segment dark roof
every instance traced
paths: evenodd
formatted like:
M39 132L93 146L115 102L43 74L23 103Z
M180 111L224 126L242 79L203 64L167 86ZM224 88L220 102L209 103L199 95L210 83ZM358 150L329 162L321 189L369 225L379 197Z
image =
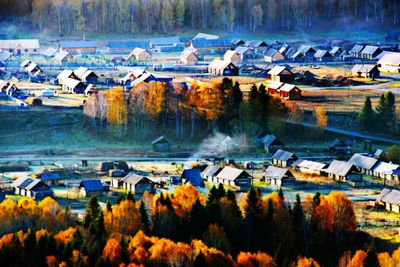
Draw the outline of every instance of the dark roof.
M82 180L80 184L80 187L82 187L86 190L85 191L91 192L96 191L103 191L103 186L101 180L97 179L93 179L95 180Z
M263 46L263 47L267 47L269 45L266 42L258 40L250 40L245 42L245 46L251 47L255 48Z
M194 186L199 186L204 187L205 185L202 179L201 174L201 170L197 168L191 168L193 169L188 169L184 170L181 177L187 180L186 182L191 184Z
M110 41L109 43L108 41L107 47L111 49L133 49L137 47L139 48L148 49L150 48L150 42L148 41Z
M272 159L276 159L286 161L290 159L295 156L293 153L283 150L279 149L272 157Z
M85 41L81 40L83 41L62 41L60 42L60 46L63 48L96 48L97 46L95 41Z
M275 142L279 143L277 144L282 144L277 138L276 136L272 134L269 134L261 138L261 140L260 140L262 144L266 147L267 147L274 143Z
M195 39L193 40L192 41L192 45L195 47L222 47L220 46L227 47L231 47L231 43L228 40L224 39Z

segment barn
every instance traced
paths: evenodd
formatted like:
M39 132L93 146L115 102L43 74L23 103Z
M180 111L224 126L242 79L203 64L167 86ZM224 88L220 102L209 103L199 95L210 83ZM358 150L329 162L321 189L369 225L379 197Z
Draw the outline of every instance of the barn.
M281 97L288 100L296 100L301 99L302 95L300 94L302 93L300 89L296 86L295 85L286 83L281 87L279 89L279 93L280 97Z

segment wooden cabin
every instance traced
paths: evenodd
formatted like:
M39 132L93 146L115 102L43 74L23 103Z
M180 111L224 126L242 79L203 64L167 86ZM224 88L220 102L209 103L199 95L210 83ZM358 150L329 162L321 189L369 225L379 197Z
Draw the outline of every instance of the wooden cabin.
M274 66L268 73L268 79L269 79L273 81L281 82L285 83L289 83L294 81L294 75L289 69L284 66Z
M241 58L239 54L236 51L232 50L228 50L224 55L224 61L231 62L234 64L239 64L241 62Z
M286 59L284 55L278 50L270 48L270 49L267 50L265 55L264 58L265 61L268 62L272 63L273 62L277 62L284 61Z
M90 41L82 40L80 41L61 41L60 44L60 50L66 51L72 54L95 54L97 50L97 45L95 41Z
M302 91L296 86L295 85L286 83L287 84L285 84L279 88L279 93L280 97L289 100L296 100L301 99L302 95Z
M295 179L293 175L289 169L272 166L269 166L266 170L264 174L265 183L266 182L271 184L271 185L279 187L284 186L295 181Z
M53 198L53 192L50 187L40 180L38 179L26 177L20 177L11 184L14 189L15 194L31 198L36 200L40 200L48 196Z
M285 168L291 166L291 164L295 162L298 158L295 154L281 149L278 149L272 157L272 161L273 165L277 167L281 167Z
M357 64L352 68L351 72L354 77L364 78L368 78L375 79L380 77L380 70L379 70L377 65L371 64Z
M215 75L222 76L238 76L239 74L239 68L232 63L233 62L223 60L215 59L208 66L208 73Z
M240 169L239 169L227 166L226 166L217 174L215 178L217 183L219 183L225 185L231 186L241 191L246 191L250 189L252 183L251 182L252 176L245 171Z
M353 182L362 181L362 174L358 173L357 167L353 164L348 162L336 160L333 160L326 170L324 170L328 177L339 181L349 181Z

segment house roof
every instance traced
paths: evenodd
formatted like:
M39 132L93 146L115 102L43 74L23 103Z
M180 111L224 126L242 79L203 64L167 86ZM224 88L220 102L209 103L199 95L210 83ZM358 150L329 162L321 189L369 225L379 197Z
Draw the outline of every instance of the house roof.
M379 46L377 46L367 45L361 52L362 54L371 55L372 55L378 51L379 51L380 47L379 49Z
M121 179L121 182L129 183L130 184L135 185L144 180L147 182L152 183L154 183L151 180L143 176L139 175L135 173L131 173Z
M270 75L278 75L282 73L282 72L286 70L290 72L292 72L284 66L279 66L277 65L273 67L268 73Z
M58 50L54 48L50 47L48 47L44 52L43 50L43 55L49 57L53 57L56 53Z
M265 56L270 57L274 56L275 54L279 52L278 50L271 48L267 50L265 54Z
M400 203L400 191L394 189L389 191L386 191L389 189L383 189L381 193L378 197L377 200L379 199L380 201L385 202L390 204L399 205Z
M269 166L266 170L264 176L266 177L264 178L275 179L282 179L287 174L289 170L284 168L281 168L273 166Z
M64 59L69 55L71 55L66 51L58 51L54 56L54 58L58 60L62 60Z
M132 49L138 47L138 48L149 49L150 47L150 41L110 41L109 43L108 41L107 47L111 49Z
M378 61L378 64L385 65L383 64L389 65L393 65L400 66L400 53L385 53L382 58Z
M70 78L65 78L63 82L63 84L69 87L70 88L74 88L78 86L80 83L81 85L81 81L79 80L74 79Z
M231 41L232 43L232 44L236 45L239 44L244 44L245 43L242 39L238 39L236 38Z
M376 151L375 151L373 156L377 158L381 157L384 153L385 152L381 149L376 149Z
M364 48L366 46L357 44L355 45L354 45L352 49L351 48L350 53L361 53L361 52Z
M281 88L284 84L285 83L275 81L271 81L269 85L268 84L268 88L274 89L278 90L277 89Z
M242 55L248 52L253 53L253 51L248 47L243 46L240 46L236 47L234 51L241 55Z
M207 166L201 174L202 177L213 176L217 175L222 169L223 168L217 165L212 164L208 166Z
M96 48L97 46L96 41L86 41L84 40L76 41L70 40L72 41L62 41L61 40L60 45L63 49L68 48Z
M355 165L356 167L364 169L371 170L378 161L376 158L366 156L359 154L354 154L348 161L348 163L351 163Z
M82 180L80 184L80 187L82 187L87 191L91 192L92 191L103 191L103 187L102 183L100 179L95 179L91 180Z
M238 55L239 54L235 51L233 50L229 50L227 51L226 51L224 55L224 59L229 59L231 60L234 55Z
M378 196L376 200L378 201L382 201L383 198L389 193L390 193L391 190L387 188L383 188L379 195Z
M70 77L73 73L73 71L71 70L66 70L68 69L61 71L59 75L58 74L57 79L65 79Z
M283 160L281 161L286 161L293 157L294 156L296 156L293 153L280 149L272 156L272 159Z
M272 134L267 134L269 135L266 135L260 140L262 144L263 144L265 148L266 147L270 146L273 142L277 140L278 141L279 141L276 136Z
M0 40L0 48L7 49L13 49L18 46L20 45L22 47L28 49L38 49L40 48L39 41L38 39L10 39L8 40Z
M153 46L158 46L175 45L180 43L179 37L175 36L171 37L161 37L151 38L150 40L150 44Z
M197 47L231 47L231 43L227 40L225 39L193 39L191 43L192 43L192 46Z
M236 67L231 61L227 60L223 60L215 59L208 65L208 68L218 69L222 70L226 68L230 65L232 65Z
M368 73L372 71L376 68L377 68L377 65L371 64L357 64L355 65L354 65L351 71L353 72L351 73Z
M153 145L158 143L162 143L166 142L171 143L169 140L162 135L163 136L160 136L152 141L151 144Z
M311 46L305 45L301 45L297 51L304 55L305 54L311 52L315 52L315 49Z
M341 53L342 52L342 48L338 46L336 46L332 48L329 52L332 56L333 55L337 53Z
M266 47L268 46L266 42L258 40L250 40L245 42L245 46L250 47L256 48L261 47L261 46Z
M12 54L7 51L3 50L0 49L0 62L5 62L11 58Z
M291 57L293 59L300 57L301 58L305 56L299 51L295 52Z
M21 68L22 66L22 68L27 66L32 62L28 59L24 60L20 65Z
M326 166L326 164L318 162L308 160L300 159L298 160L292 164L292 166L300 168L304 168L312 170L319 171L323 170Z
M195 51L189 49L185 49L183 52L182 50L181 59L185 59L193 55L197 58L198 58Z
M97 75L92 71L85 67L80 67L74 71L74 74L81 80L83 80L90 75L93 74L97 77Z
M345 176L350 172L354 165L352 163L344 162L346 161L333 160L326 170L327 173L335 174L336 175Z
M246 177L252 177L245 171L240 169L227 166L225 166L217 175L216 177L224 180L228 180L233 181L237 179L239 177L243 175Z
M279 90L285 92L289 92L297 88L298 90L297 86L296 86L292 84L285 83Z
M189 183L192 184L194 186L203 186L205 185L201 176L201 170L197 168L191 168L193 169L189 169L183 170L182 177L186 179L188 184Z
M127 55L124 59L127 61L132 57L138 58L136 57L138 57L143 53L147 53L149 55L151 54L146 50L142 48L137 47L133 49L128 56Z
M326 50L317 50L315 54L314 53L314 58L332 57L332 55Z
M26 71L28 72L32 72L37 66L38 68L38 66L36 63L32 62L26 67Z
M394 170L398 169L400 166L400 165L391 163L383 162L379 162L372 168L373 172L375 172L385 174L392 174Z
M193 39L193 40L198 39L204 39L213 40L221 38L219 36L205 33L198 33Z
M41 183L42 182L38 179L26 177L20 177L12 183L12 186L15 187L27 190L31 190L34 189L35 186Z

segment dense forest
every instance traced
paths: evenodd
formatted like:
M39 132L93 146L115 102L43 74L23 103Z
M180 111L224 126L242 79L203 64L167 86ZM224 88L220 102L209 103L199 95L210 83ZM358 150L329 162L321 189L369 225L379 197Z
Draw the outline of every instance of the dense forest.
M334 26L355 27L355 28L372 25L383 26L400 26L400 0L20 0L16 1L0 0L0 21L28 25L39 30L49 29L61 35L67 33L97 32L102 33L164 33L185 30L246 31L296 30L301 29L319 28L324 25Z
M298 195L294 203L287 202L281 190L262 196L260 191L251 189L248 193L239 198L232 191L225 191L222 186L212 188L207 196L202 195L191 185L178 186L172 194L166 193L151 195L146 193L139 199L135 200L131 194L120 197L114 206L108 202L103 209L96 197L92 196L87 205L83 220L79 220L71 214L68 208L62 210L55 200L47 198L38 203L30 199L22 198L17 202L8 199L0 203L0 261L3 266L183 266L191 267L216 266L259 267L288 266L311 267L328 266L353 267L376 266L399 266L400 248L391 255L387 252L380 252L381 243L365 233L356 230L355 214L351 202L345 194L333 192L326 196L316 193L313 197L309 195L302 202Z

